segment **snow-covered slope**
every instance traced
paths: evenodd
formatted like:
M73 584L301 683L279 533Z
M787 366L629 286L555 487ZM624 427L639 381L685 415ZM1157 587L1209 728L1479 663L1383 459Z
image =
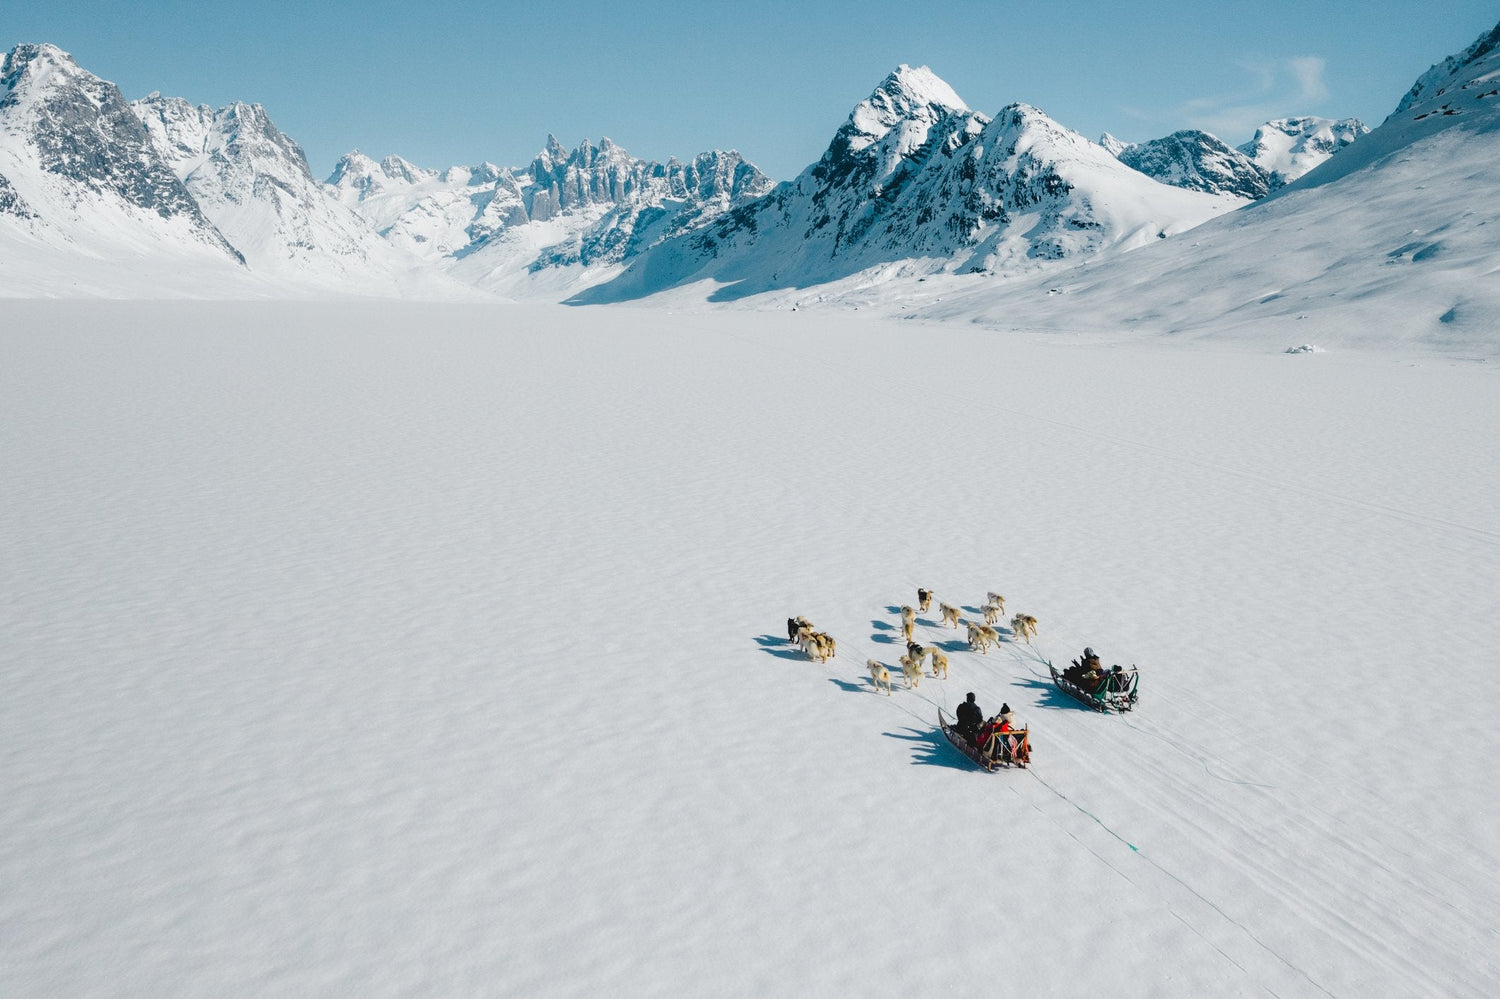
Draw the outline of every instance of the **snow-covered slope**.
M701 226L724 212L757 198L772 186L766 176L734 151L710 151L685 162L673 158L664 164L635 158L606 137L597 146L586 140L570 151L550 135L544 148L526 168L500 168L490 164L437 171L417 167L395 156L377 162L357 151L344 156L326 183L340 200L372 222L389 242L423 256L464 280L486 288L524 296L601 279L613 273L612 266L665 239Z
M1190 129L1179 131L1159 139L1118 149L1115 153L1121 162L1166 184L1202 192L1228 195L1250 201L1264 197L1271 188L1269 173L1243 152L1229 146L1210 133Z
M0 262L6 277L4 293L63 293L71 287L86 292L114 270L140 264L143 270L159 274L190 266L224 281L243 270L243 257L201 210L193 197L160 155L117 87L80 68L69 55L51 44L15 46L0 62L0 198L9 208L0 212Z
M250 268L286 284L345 292L389 294L392 288L437 288L447 282L413 256L382 241L369 223L339 202L312 176L301 148L274 125L262 106L237 102L218 110L155 94L131 104L169 166L191 191L201 209L245 256Z
M970 109L929 69L901 66L853 110L820 160L762 199L649 251L620 277L577 298L582 303L639 297L707 278L722 286L713 296L719 300L858 277L858 281L880 281L946 271L1026 270L1047 262L1133 245L1186 229L1239 203L1234 199L1172 189L1129 169L1104 150L1025 104L1005 107L993 120Z
M1350 118L1337 120L1312 116L1301 116L1271 121L1259 128L1249 142L1237 147L1268 175L1270 186L1274 190L1299 178L1371 130L1358 119Z
M1090 264L1039 282L944 288L944 301L916 307L921 314L1023 328L1228 337L1272 347L1303 344L1375 347L1401 345L1467 356L1500 357L1500 231L1490 207L1500 203L1500 57L1494 31L1425 75L1384 123L1273 196L1177 239L1126 257Z

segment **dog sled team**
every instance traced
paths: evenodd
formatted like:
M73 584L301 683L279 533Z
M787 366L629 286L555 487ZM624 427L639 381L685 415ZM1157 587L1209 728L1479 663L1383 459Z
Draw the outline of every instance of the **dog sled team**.
M933 598L933 591L919 587L916 607L904 605L899 608L902 636L908 652L899 659L899 669L905 688L918 688L923 677L947 679L950 663L945 652L935 646L925 646L915 641L916 614L929 612ZM1004 615L1004 596L990 591L981 610L984 623L966 621L959 608L940 602L939 611L943 624L967 629L970 650L986 653L991 645L999 645L1001 635L994 625ZM788 640L798 645L812 661L823 662L836 656L836 642L830 635L819 631L801 615L787 619ZM891 677L896 668L871 658L866 664L877 692L891 693ZM1029 643L1036 633L1036 618L1019 614L1011 619L1012 635Z
M986 720L971 692L957 710L955 722L950 725L940 710L939 724L949 742L984 769L1028 765L1030 758L1029 728L1017 726L1008 703L994 716ZM901 633L907 649L895 668L872 658L866 663L875 691L892 694L892 675L899 671L905 689L918 688L923 677L947 679L950 664L946 652L934 645L923 645L916 641L917 613L929 613L935 594L923 587L917 591L917 604L900 606ZM1048 663L1058 687L1099 710L1129 710L1137 700L1138 673L1134 666L1127 672L1117 665L1107 671L1090 647L1062 673ZM937 604L941 626L966 630L968 649L982 655L1002 641L999 623L1005 616L1005 598L992 590L979 610L983 621L965 620L963 609L939 600ZM824 662L836 656L836 642L830 635L817 630L804 616L787 619L788 637L813 661ZM1011 641L1031 644L1037 633L1036 617L1017 613L1008 620Z

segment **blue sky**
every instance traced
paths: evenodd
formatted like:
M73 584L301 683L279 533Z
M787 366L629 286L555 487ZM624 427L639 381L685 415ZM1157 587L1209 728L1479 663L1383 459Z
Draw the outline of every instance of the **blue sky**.
M789 2L666 5L587 1L573 3L327 2L6 2L0 45L52 41L133 99L154 91L217 106L239 99L264 104L276 124L304 147L316 175L325 177L340 154L356 147L377 158L393 152L425 167L478 162L524 165L552 131L567 146L606 135L637 156L658 159L734 147L778 180L793 176L817 158L852 107L900 63L929 66L976 109L991 114L1011 101L1026 101L1092 139L1106 130L1134 142L1197 126L1238 145L1264 120L1301 113L1382 121L1419 74L1500 22L1500 5L1477 2L1305 2L1096 4L1061 0L1005 3Z

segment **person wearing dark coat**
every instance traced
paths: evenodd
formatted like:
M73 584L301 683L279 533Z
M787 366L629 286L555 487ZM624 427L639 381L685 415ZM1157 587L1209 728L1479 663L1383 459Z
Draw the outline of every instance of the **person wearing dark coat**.
M975 742L979 728L983 723L984 716L982 711L976 702L974 692L968 692L966 701L960 704L956 710L957 728L971 743Z

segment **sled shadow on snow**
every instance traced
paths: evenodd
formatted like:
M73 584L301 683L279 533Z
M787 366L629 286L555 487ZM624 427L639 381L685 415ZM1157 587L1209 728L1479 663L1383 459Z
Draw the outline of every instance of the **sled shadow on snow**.
M1043 709L1053 708L1072 709L1093 713L1093 710L1062 691L1050 679L1030 678L1021 678L1013 681L1018 685L1033 691L1039 695L1036 706Z
M974 769L974 765L955 750L938 729L923 730L908 728L898 732L883 732L883 736L911 743L913 751L912 766L930 766L964 770Z
M781 659L807 661L807 658L799 648L790 644L788 640L778 636L768 635L755 636L754 641L767 653Z

